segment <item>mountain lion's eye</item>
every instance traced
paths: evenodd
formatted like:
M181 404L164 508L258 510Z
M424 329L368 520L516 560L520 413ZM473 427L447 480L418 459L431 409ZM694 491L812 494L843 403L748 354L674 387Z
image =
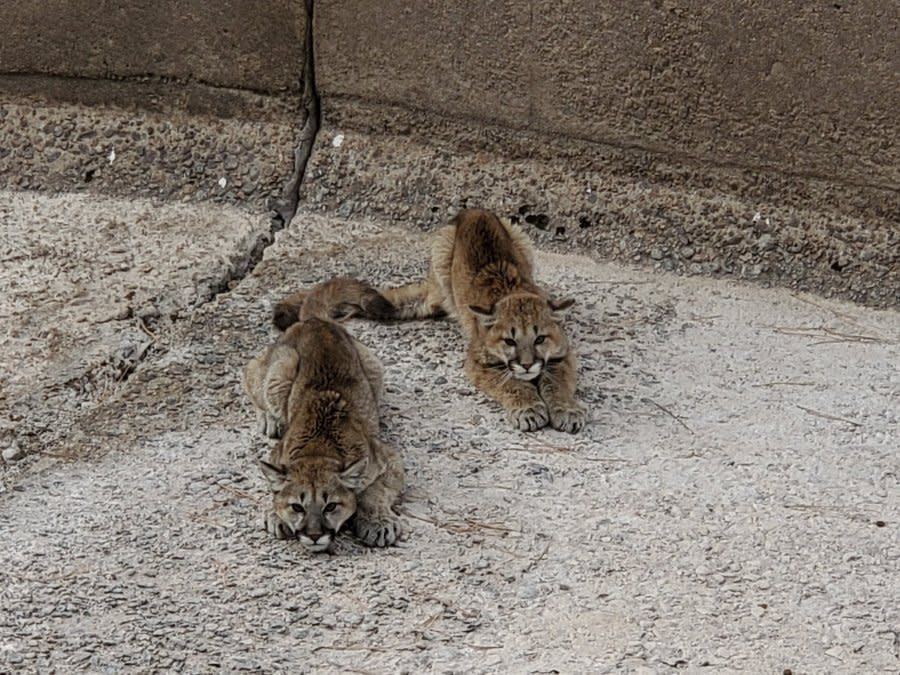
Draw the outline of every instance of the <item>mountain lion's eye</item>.
M546 338L546 336L542 335L540 335L535 338L534 343L536 345L540 344L544 342Z
M504 338L504 342L509 346L516 346L516 342L514 339L510 338Z
M324 509L324 513L329 513L334 511L338 505L338 503L333 502L328 504L327 504Z
M298 513L304 513L305 511L304 507L301 504L297 503L293 503L291 506L293 510L294 511Z

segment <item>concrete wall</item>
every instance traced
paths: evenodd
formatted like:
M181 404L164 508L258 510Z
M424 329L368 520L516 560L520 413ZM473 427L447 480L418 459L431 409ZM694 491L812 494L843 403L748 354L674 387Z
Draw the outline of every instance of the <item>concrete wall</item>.
M95 78L173 78L183 82L197 81L215 86L240 88L267 92L298 88L302 67L303 5L296 0L268 0L264 2L183 0L8 0L0 4L0 75L53 75Z
M716 164L752 166L896 189L900 184L900 6L896 0L867 0L830 2L742 0L652 0L625 3L608 0L477 0L455 3L438 0L331 0L317 3L318 74L322 95L358 97L624 146L631 146ZM297 90L302 70L303 9L301 0L238 1L151 0L14 0L0 3L0 74L111 78L161 77L257 91Z
M603 0L508 0L448 3L441 0L399 1L346 0L322 3L318 9L319 83L324 96L345 95L395 103L624 146L634 146L714 163L764 167L845 181L899 188L900 182L900 4L894 0L839 2L724 0L658 0L634 2Z

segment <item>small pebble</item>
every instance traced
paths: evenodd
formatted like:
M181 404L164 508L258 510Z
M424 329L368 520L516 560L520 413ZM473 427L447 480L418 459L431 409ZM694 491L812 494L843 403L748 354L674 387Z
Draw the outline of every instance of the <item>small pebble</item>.
M24 457L25 451L16 443L14 443L3 450L2 455L3 459L8 462L14 462Z

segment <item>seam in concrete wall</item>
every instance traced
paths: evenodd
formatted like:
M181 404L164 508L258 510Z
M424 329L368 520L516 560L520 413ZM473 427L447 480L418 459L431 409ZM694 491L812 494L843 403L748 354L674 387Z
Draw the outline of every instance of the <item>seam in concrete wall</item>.
M110 72L102 76L82 75L72 75L34 71L0 72L3 78L9 80L37 78L65 81L92 82L118 82L136 84L154 83L167 84L174 84L185 87L192 85L199 85L212 90L229 91L236 91L262 95L276 95L285 91L271 88L244 86L236 86L218 83L204 78L189 77L185 78L151 72L140 73L123 76Z
M300 134L298 144L294 152L294 171L284 188L280 199L271 201L267 206L272 213L273 233L287 226L295 215L299 199L299 191L304 178L307 164L313 149L320 126L321 116L321 103L316 83L314 33L314 0L305 0L306 22L304 54L303 103L306 113L306 119Z
M315 47L313 24L315 0L305 0L306 24L304 43L304 59L302 100L306 116L294 153L294 170L284 187L280 199L269 200L266 205L270 212L270 229L268 235L260 238L244 263L234 268L233 273L224 278L210 301L225 293L251 273L262 259L266 249L274 243L276 233L288 225L295 215L299 201L300 188L305 177L307 164L313 150L320 126L321 114L321 104L316 84L314 55Z

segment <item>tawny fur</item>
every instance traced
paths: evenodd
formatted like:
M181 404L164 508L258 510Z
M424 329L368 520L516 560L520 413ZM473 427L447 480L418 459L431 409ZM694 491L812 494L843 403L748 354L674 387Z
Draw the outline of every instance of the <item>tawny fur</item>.
M471 380L483 391L506 409L513 424L521 430L535 430L549 424L554 428L572 433L578 432L585 423L585 408L575 400L576 378L576 356L569 346L562 324L563 313L574 301L555 302L534 281L532 244L520 228L484 210L464 210L447 226L438 232L432 247L431 269L426 280L397 288L378 289L394 310L394 318L425 318L449 315L456 318L469 342L465 369Z
M261 468L273 491L273 504L265 519L266 530L278 538L297 536L312 551L328 550L341 527L355 514L355 531L363 542L372 546L391 546L400 534L400 522L392 509L404 485L404 471L397 451L379 440L378 406L382 390L383 368L373 353L331 318L343 304L353 307L365 297L372 298L369 287L351 280L336 279L317 286L303 296L292 296L295 320L285 323L286 331L260 355L249 362L244 371L245 390L258 412L261 432L280 439Z
M383 320L395 318L397 310L378 291L367 284L350 278L338 277L317 286L314 294L309 291L299 291L279 301L273 308L273 323L279 330L285 330L300 319L302 310L303 318L316 317L342 320L358 315Z

